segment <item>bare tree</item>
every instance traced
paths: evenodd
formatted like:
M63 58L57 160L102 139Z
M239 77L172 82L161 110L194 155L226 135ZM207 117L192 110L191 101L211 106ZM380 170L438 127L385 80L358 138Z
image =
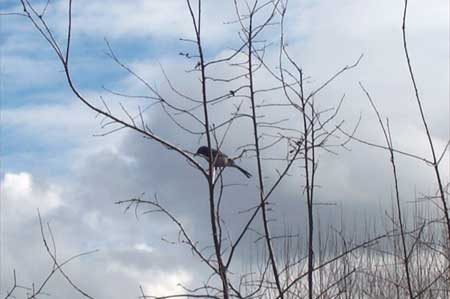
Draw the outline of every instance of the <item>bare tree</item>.
M374 144L356 136L359 119L349 132L343 128L345 121L340 116L344 95L325 108L321 101L321 93L337 78L359 66L363 54L354 62L341 68L316 88L308 88L306 83L308 71L297 62L286 42L285 21L288 8L286 0L248 1L233 0L236 20L230 22L239 26L239 45L222 57L210 59L205 55L208 46L203 39L204 17L202 1L186 0L186 13L190 16L193 38L182 38L184 42L195 47L192 51L179 52L182 56L195 64L187 73L198 80L196 97L181 91L161 66L161 74L170 89L170 95L160 91L123 61L107 40L108 57L146 90L146 95L129 94L105 88L109 95L127 99L144 98L150 103L133 111L121 103L115 108L107 98L102 97L97 101L84 95L73 78L71 68L71 54L73 29L72 14L74 1L68 0L67 31L63 42L58 42L45 17L50 0L39 10L28 0L19 0L24 11L12 14L27 18L52 49L63 67L66 80L71 90L81 103L102 117L100 124L103 136L125 129L136 133L168 150L173 151L203 177L208 208L208 244L200 244L176 214L164 205L157 195L150 197L143 196L117 201L127 211L133 208L136 214L163 214L179 231L179 243L186 246L210 273L209 279L195 288L183 287L185 292L158 297L141 289L141 298L310 298L350 298L370 296L400 297L405 293L410 298L448 294L449 267L441 260L449 258L444 249L436 240L435 229L439 221L431 217L416 217L413 229L404 222L405 216L401 206L397 167L394 157L402 155L431 165L435 172L441 209L448 233L441 242L448 245L450 238L450 223L443 180L438 167L446 150L438 158L427 123L409 57L406 38L406 23L407 1L405 1L402 29L405 54L422 121L425 128L432 155L432 160L394 148L389 123L385 124L369 93L361 86L376 114L387 145ZM386 215L393 227L380 234L370 234L362 241L346 236L344 229L331 228L323 234L315 212L323 204L317 201L319 153L336 154L352 140L388 151L392 168L397 216ZM238 123L251 133L250 143L238 146L239 155L229 159L248 158L255 162L257 171L257 191L253 194L259 203L241 215L244 224L235 232L229 232L221 207L226 204L226 184L223 174L226 165L219 165L219 156L233 126ZM274 235L270 216L271 204L277 200L278 190L282 183L293 175L298 187L297 199L306 202L306 219L299 219L307 228L306 244L301 244L299 236L288 232L280 236ZM157 134L149 124L146 111L155 107L161 107L166 123L171 123L187 136L204 139L208 149L206 170L196 158L191 145L179 145L172 137ZM58 273L83 297L93 298L77 286L63 270L63 266L78 256L62 262L57 259L55 242L50 227L48 227L53 246L49 245L39 216L43 242L53 264L52 271L38 288L26 289L32 293L26 298L36 298L42 294L48 280ZM241 271L236 260L237 252L245 243L246 238L253 238L262 254L256 265L257 271ZM267 174L265 163L271 159L283 165L270 180L266 180ZM276 111L283 108L288 110L286 118L265 120L265 109ZM233 111L218 123L213 107L219 104ZM11 298L18 289L24 289L18 284L15 272L13 283L5 298ZM258 79L263 73L272 79L272 86L261 85ZM266 57L269 47L277 47L278 57L274 60ZM401 239L401 268L397 264L398 239ZM214 68L219 66L227 70L227 75L215 73ZM271 150L283 148L283 155L274 155ZM402 279L400 268L405 270L406 278ZM421 259L425 253L429 265Z

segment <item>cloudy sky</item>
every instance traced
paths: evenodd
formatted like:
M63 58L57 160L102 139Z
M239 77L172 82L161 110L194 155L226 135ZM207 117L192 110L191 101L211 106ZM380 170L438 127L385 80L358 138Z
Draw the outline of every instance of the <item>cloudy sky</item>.
M1 158L0 297L6 295L15 268L20 285L40 284L51 269L51 261L42 243L37 213L38 208L44 221L50 223L55 239L59 258L63 259L82 252L98 249L97 253L75 260L65 270L81 288L96 298L137 298L140 284L147 291L157 295L177 291L177 283L194 284L205 280L205 270L185 247L161 240L177 241L177 229L163 217L154 214L136 217L113 202L145 194L157 194L160 201L181 219L195 239L209 246L209 232L207 224L207 190L202 176L180 157L157 144L126 130L102 137L101 120L76 99L69 89L57 57L28 20L19 16L0 16L1 72ZM350 65L363 53L363 58L358 67L346 73L320 94L317 99L324 106L335 104L345 94L341 117L349 129L362 117L357 135L369 141L383 143L383 137L368 103L358 84L363 82L385 117L389 117L395 146L403 150L429 158L429 151L408 74L402 46L401 31L402 1L383 0L305 1L290 2L286 24L286 36L290 51L309 76L307 90L312 91L345 65ZM193 47L179 39L194 37L185 0L130 1L108 0L104 1L76 0L73 6L73 38L71 64L74 81L83 94L97 103L102 95L121 114L117 101L105 88L129 94L142 95L146 92L138 81L107 57L106 38L123 61L165 96L173 97L161 71L162 66L173 84L188 94L198 98L200 90L196 74L187 72L196 62L182 57L177 53L191 51ZM408 27L409 46L425 111L437 150L441 153L449 137L449 4L447 0L420 1L411 0ZM350 143L349 150L337 149L338 156L320 153L318 201L337 203L333 208L323 208L322 214L335 215L340 211L358 211L365 217L379 217L390 203L392 184L387 153L356 143ZM236 19L232 1L206 1L203 12L204 44L208 58L220 57L239 42L237 24L224 24ZM274 226L288 225L302 233L304 229L304 204L297 177L293 176L283 184L274 196L273 218L278 219ZM436 189L431 169L417 161L399 157L400 184L404 203L413 199L414 192L428 194ZM226 192L224 210L232 231L246 220L241 211L257 204L256 182L254 178ZM206 140L187 134L175 126L157 108L146 111L146 121L160 135L191 152ZM67 1L51 1L46 13L48 22L58 40L63 42L67 20ZM223 148L232 155L240 145L252 142L248 120L240 120L231 129ZM56 275L45 290L57 298L79 298L78 294ZM232 106L212 107L212 120L218 123L232 112ZM1 12L21 12L19 1L8 0L2 2ZM121 99L131 112L148 104L141 100ZM232 169L224 173L227 183L241 183L243 177ZM238 161L255 175L257 165L251 156ZM277 163L268 162L264 170L269 181L276 176ZM270 76L258 75L257 88L272 87ZM450 175L448 154L440 165L447 183ZM278 108L263 113L278 119L284 118L285 112ZM212 97L228 89L212 84L209 91ZM263 36L269 41L278 42L277 30ZM275 46L266 50L269 61L278 54ZM243 250L239 256L243 264L251 254ZM340 218L326 217L331 225ZM358 218L349 218L350 225L358 222ZM31 1L39 7L46 1ZM229 70L225 68L216 70L221 74Z

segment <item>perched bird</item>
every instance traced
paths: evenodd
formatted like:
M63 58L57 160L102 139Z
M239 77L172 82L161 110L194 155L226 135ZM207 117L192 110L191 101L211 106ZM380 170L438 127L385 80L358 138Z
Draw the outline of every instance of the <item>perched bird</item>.
M217 168L228 167L232 167L236 168L242 172L248 179L252 176L249 172L235 164L234 160L228 157L228 156L221 152L215 149L211 150L213 160L214 162L214 167ZM202 147L199 147L195 155L196 156L201 156L207 160L209 160L209 147L205 146L200 146Z

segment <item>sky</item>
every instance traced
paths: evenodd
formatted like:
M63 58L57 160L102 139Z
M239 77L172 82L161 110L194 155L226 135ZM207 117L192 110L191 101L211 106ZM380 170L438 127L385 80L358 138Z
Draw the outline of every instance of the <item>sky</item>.
M75 260L65 268L78 286L96 298L135 298L139 296L139 285L156 296L179 291L178 282L188 285L207 280L206 270L184 245L170 243L177 240L178 229L161 215L136 215L113 203L145 194L149 196L157 195L160 201L181 219L195 239L207 246L209 239L207 208L207 189L202 177L183 159L154 142L125 129L102 137L101 120L71 93L57 57L28 20L21 16L0 16L1 101L0 236L0 296L4 296L12 282L14 268L20 284L27 286L43 281L52 264L42 242L37 210L52 229L60 258L64 259L79 253L99 249L96 253ZM383 143L383 136L368 102L357 83L361 81L370 93L384 117L389 117L394 144L402 150L429 158L430 155L403 53L401 34L402 1L381 0L305 1L289 2L285 32L290 51L308 76L307 90L314 90L344 66L353 64L360 55L365 54L358 67L345 73L318 95L316 100L324 107L336 104L345 93L345 100L340 117L349 131L362 116L357 136L373 142ZM122 61L163 94L177 102L182 103L171 91L162 72L162 68L175 86L195 98L200 96L197 74L187 71L195 66L195 61L182 58L179 53L193 50L192 45L179 39L194 37L185 0L132 1L107 0L103 1L77 0L73 6L73 37L71 63L73 78L82 94L98 103L102 95L120 115L119 100L131 111L149 104L142 99L118 99L104 89L139 95L147 93L140 83L107 57L106 38ZM319 208L323 226L340 222L339 212L348 215L346 222L357 230L362 217L378 221L390 204L393 186L387 153L352 141L347 150L337 149L337 155L320 152L318 202L333 202L336 206ZM407 26L410 52L425 112L437 151L442 152L449 138L449 3L445 0L417 1L411 0ZM222 57L239 42L237 24L229 22L236 19L232 1L205 1L203 22L205 54L208 59ZM305 228L305 210L297 176L293 176L281 185L273 199L274 233L281 231L286 225L302 234ZM433 194L436 187L431 168L413 159L397 157L403 204L414 199L414 194ZM258 204L256 177L227 191L224 213L233 233L246 219L240 211ZM192 152L206 140L187 134L171 123L158 107L145 112L145 119L157 134ZM63 43L67 21L67 1L51 1L45 16L57 39ZM222 149L231 155L237 154L237 147L252 141L248 121L240 120L231 129ZM57 275L44 290L57 298L80 298L78 294ZM224 103L210 108L213 122L218 123L233 111L233 107ZM269 182L275 178L281 163L268 161L263 168ZM280 108L262 112L269 119L280 119L292 116ZM224 177L229 184L243 183L241 174L232 169L225 172ZM0 8L3 13L21 11L18 1L6 0ZM257 88L273 87L271 77L263 72L257 76ZM245 157L237 162L256 175L255 158ZM242 249L235 265L237 269L253 257L251 252ZM448 153L441 164L444 181L448 183L450 174ZM230 86L210 85L210 96L218 95ZM274 63L278 52L275 46L267 50L267 60ZM271 30L263 38L278 43L278 30ZM225 67L219 67L213 73L235 72ZM200 130L192 123L187 123L190 128ZM39 7L44 1L32 1ZM267 155L277 155L276 148Z

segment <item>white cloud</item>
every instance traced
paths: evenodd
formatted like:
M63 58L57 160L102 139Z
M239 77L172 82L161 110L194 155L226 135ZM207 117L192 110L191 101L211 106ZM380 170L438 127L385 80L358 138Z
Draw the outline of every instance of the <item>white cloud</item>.
M134 248L138 250L150 253L151 253L155 250L152 247L145 243L137 243L139 244L135 244Z
M145 295L158 296L167 296L167 294L183 293L185 290L179 285L181 284L186 286L191 282L193 278L191 274L184 270L177 270L179 271L154 273L152 275L155 279L152 281L144 281L142 284Z
M94 181L96 176L91 177L91 185L68 180L64 181L59 185L51 184L34 179L30 173L6 173L0 185L1 195L1 258L2 262L1 277L1 284L7 287L11 285L11 272L16 269L18 281L21 285L29 286L34 282L37 286L48 273L51 262L42 243L36 209L40 210L44 224L49 223L53 232L60 261L78 253L100 248L100 253L75 260L65 267L66 272L79 287L95 296L102 294L111 298L123 298L123 296L139 292L139 282L150 288L149 291L158 293L175 290L180 279L186 283L191 282L191 275L184 268L183 263L188 263L190 258L179 259L173 250L160 248L160 234L176 234L173 229L163 226L155 228L162 223L150 221L145 217L138 223L132 215L124 215L121 207L112 204L114 200L123 199L118 190L127 196L131 191L134 178L130 177L127 182L121 177L124 169L120 167L117 171L109 169L107 181L117 180L121 182L109 185ZM56 273L44 291L56 296L67 293L67 286ZM81 177L86 176L98 162L92 162L83 168L78 170ZM119 163L110 157L109 163L128 164L123 161ZM120 279L120 289L110 286L116 286ZM22 294L19 289L17 295ZM118 189L113 191L115 185Z
M73 3L73 33L78 34L98 37L117 38L143 38L168 39L184 37L193 38L193 26L186 2L177 0L154 1L138 0L131 5L127 2L116 0L108 0L100 2L81 0ZM206 25L202 27L204 39L210 42L218 43L223 42L224 37L231 33L223 26L223 22L230 21L229 15L233 12L232 7L224 2L203 3L202 23ZM54 28L63 38L67 24L66 18L67 14L67 4L62 1L51 6L48 12L49 23L55 25ZM193 9L196 11L197 5L193 3Z
M123 216L121 208L112 204L116 200L129 198L144 191L157 191L181 217L187 228L201 238L205 230L202 220L194 217L203 211L202 196L188 197L189 192L200 190L200 184L189 168L173 155L151 145L126 135L116 134L107 137L91 138L91 134L97 132L98 119L75 99L68 104L56 103L58 98L69 97L66 93L48 91L52 98L52 104L5 108L2 112L2 125L14 132L14 139L34 138L45 144L71 144L70 148L54 156L66 165L69 179L60 185L43 183L31 174L29 169L22 173L6 173L1 183L3 222L6 227L8 266L27 271L27 262L20 259L23 251L16 252L16 248L42 248L39 237L28 238L32 230L22 230L19 221L36 219L36 208L57 226L54 231L62 237L56 240L60 252L73 252L93 245L107 247L107 253L86 263L78 262L71 273L77 280L91 284L94 291L110 293L108 298L123 298L110 287L123 280L127 290L135 289L141 282L147 294L162 295L175 292L178 282L195 282L194 275L183 267L178 267L176 259L169 252L159 248L161 235L177 234L158 218L135 221L129 214ZM345 75L319 97L325 102L339 98L343 92L347 93L345 117L355 118L361 109L365 117L359 133L373 140L383 141L367 101L355 83L361 79L372 92L382 112L391 117L395 142L400 148L427 155L427 145L412 97L401 46L401 6L391 1L345 1L337 3L308 1L305 5L293 6L290 14L288 32L292 52L303 62L307 73L313 75L313 85L317 85L340 67L354 61L362 51L367 53L360 67ZM136 1L131 5L124 1L74 1L74 28L78 42L86 35L90 38L112 37L142 40L148 37L158 40L175 39L192 31L184 1ZM440 130L436 139L440 148L445 145L446 130L442 129L448 120L447 104L448 65L441 62L448 60L448 41L438 37L449 30L443 12L448 10L448 1L434 0L432 5L417 2L411 6L409 35L422 90L426 96L426 111L434 128ZM346 202L351 200L374 201L383 196L388 200L391 184L388 155L360 146L352 146L355 151L326 159L319 166L320 192L328 199ZM55 79L55 72L49 72L47 61L33 63L35 58L10 56L7 65L10 77L36 86ZM234 17L221 7L206 9L203 22L206 33L206 45L215 48L219 43L227 46L234 29L220 24ZM164 54L163 65L179 88L194 95L199 92L196 74L187 79L180 60ZM401 188L408 188L419 181L422 189L434 184L429 173L422 174L410 160L401 162L400 171L406 175ZM181 144L195 147L198 140L167 127L156 112L149 120L159 132ZM161 81L160 72L154 61L131 59L134 69L150 82ZM61 1L48 12L57 14L52 20L61 35L64 28L65 1ZM142 89L129 77L120 77L118 81L124 92L138 92ZM228 136L238 136L226 145L247 143L244 126L239 126ZM9 39L8 56L17 49L26 56L28 46L18 43L18 37ZM297 200L298 180L289 185L283 185L282 196L295 189L296 196L285 196L285 202ZM252 205L253 196L245 202L224 201L224 207L231 210ZM212 118L224 117L222 106L218 105ZM89 89L86 93L91 98L97 99L100 93ZM88 271L95 268L108 270L107 275ZM49 266L45 256L38 261L40 266ZM35 161L41 161L41 153L32 153ZM249 194L255 185L249 185L242 193ZM107 85L112 88L118 83L113 78ZM267 80L262 77L258 87L263 87ZM283 209L285 203L281 202L275 209ZM40 95L29 96L39 102ZM250 159L242 163L253 166ZM235 215L230 213L230 219L235 222ZM34 40L30 47L37 47ZM19 240L10 241L15 235ZM212 94L219 92L211 89Z
M61 197L61 187L54 185L40 186L35 183L31 174L24 172L16 174L14 173L6 173L0 184L2 196L2 210L4 214L1 221L13 221L17 223L29 221L31 218L35 218L37 214L37 208L44 215L53 210L63 205L64 203Z

